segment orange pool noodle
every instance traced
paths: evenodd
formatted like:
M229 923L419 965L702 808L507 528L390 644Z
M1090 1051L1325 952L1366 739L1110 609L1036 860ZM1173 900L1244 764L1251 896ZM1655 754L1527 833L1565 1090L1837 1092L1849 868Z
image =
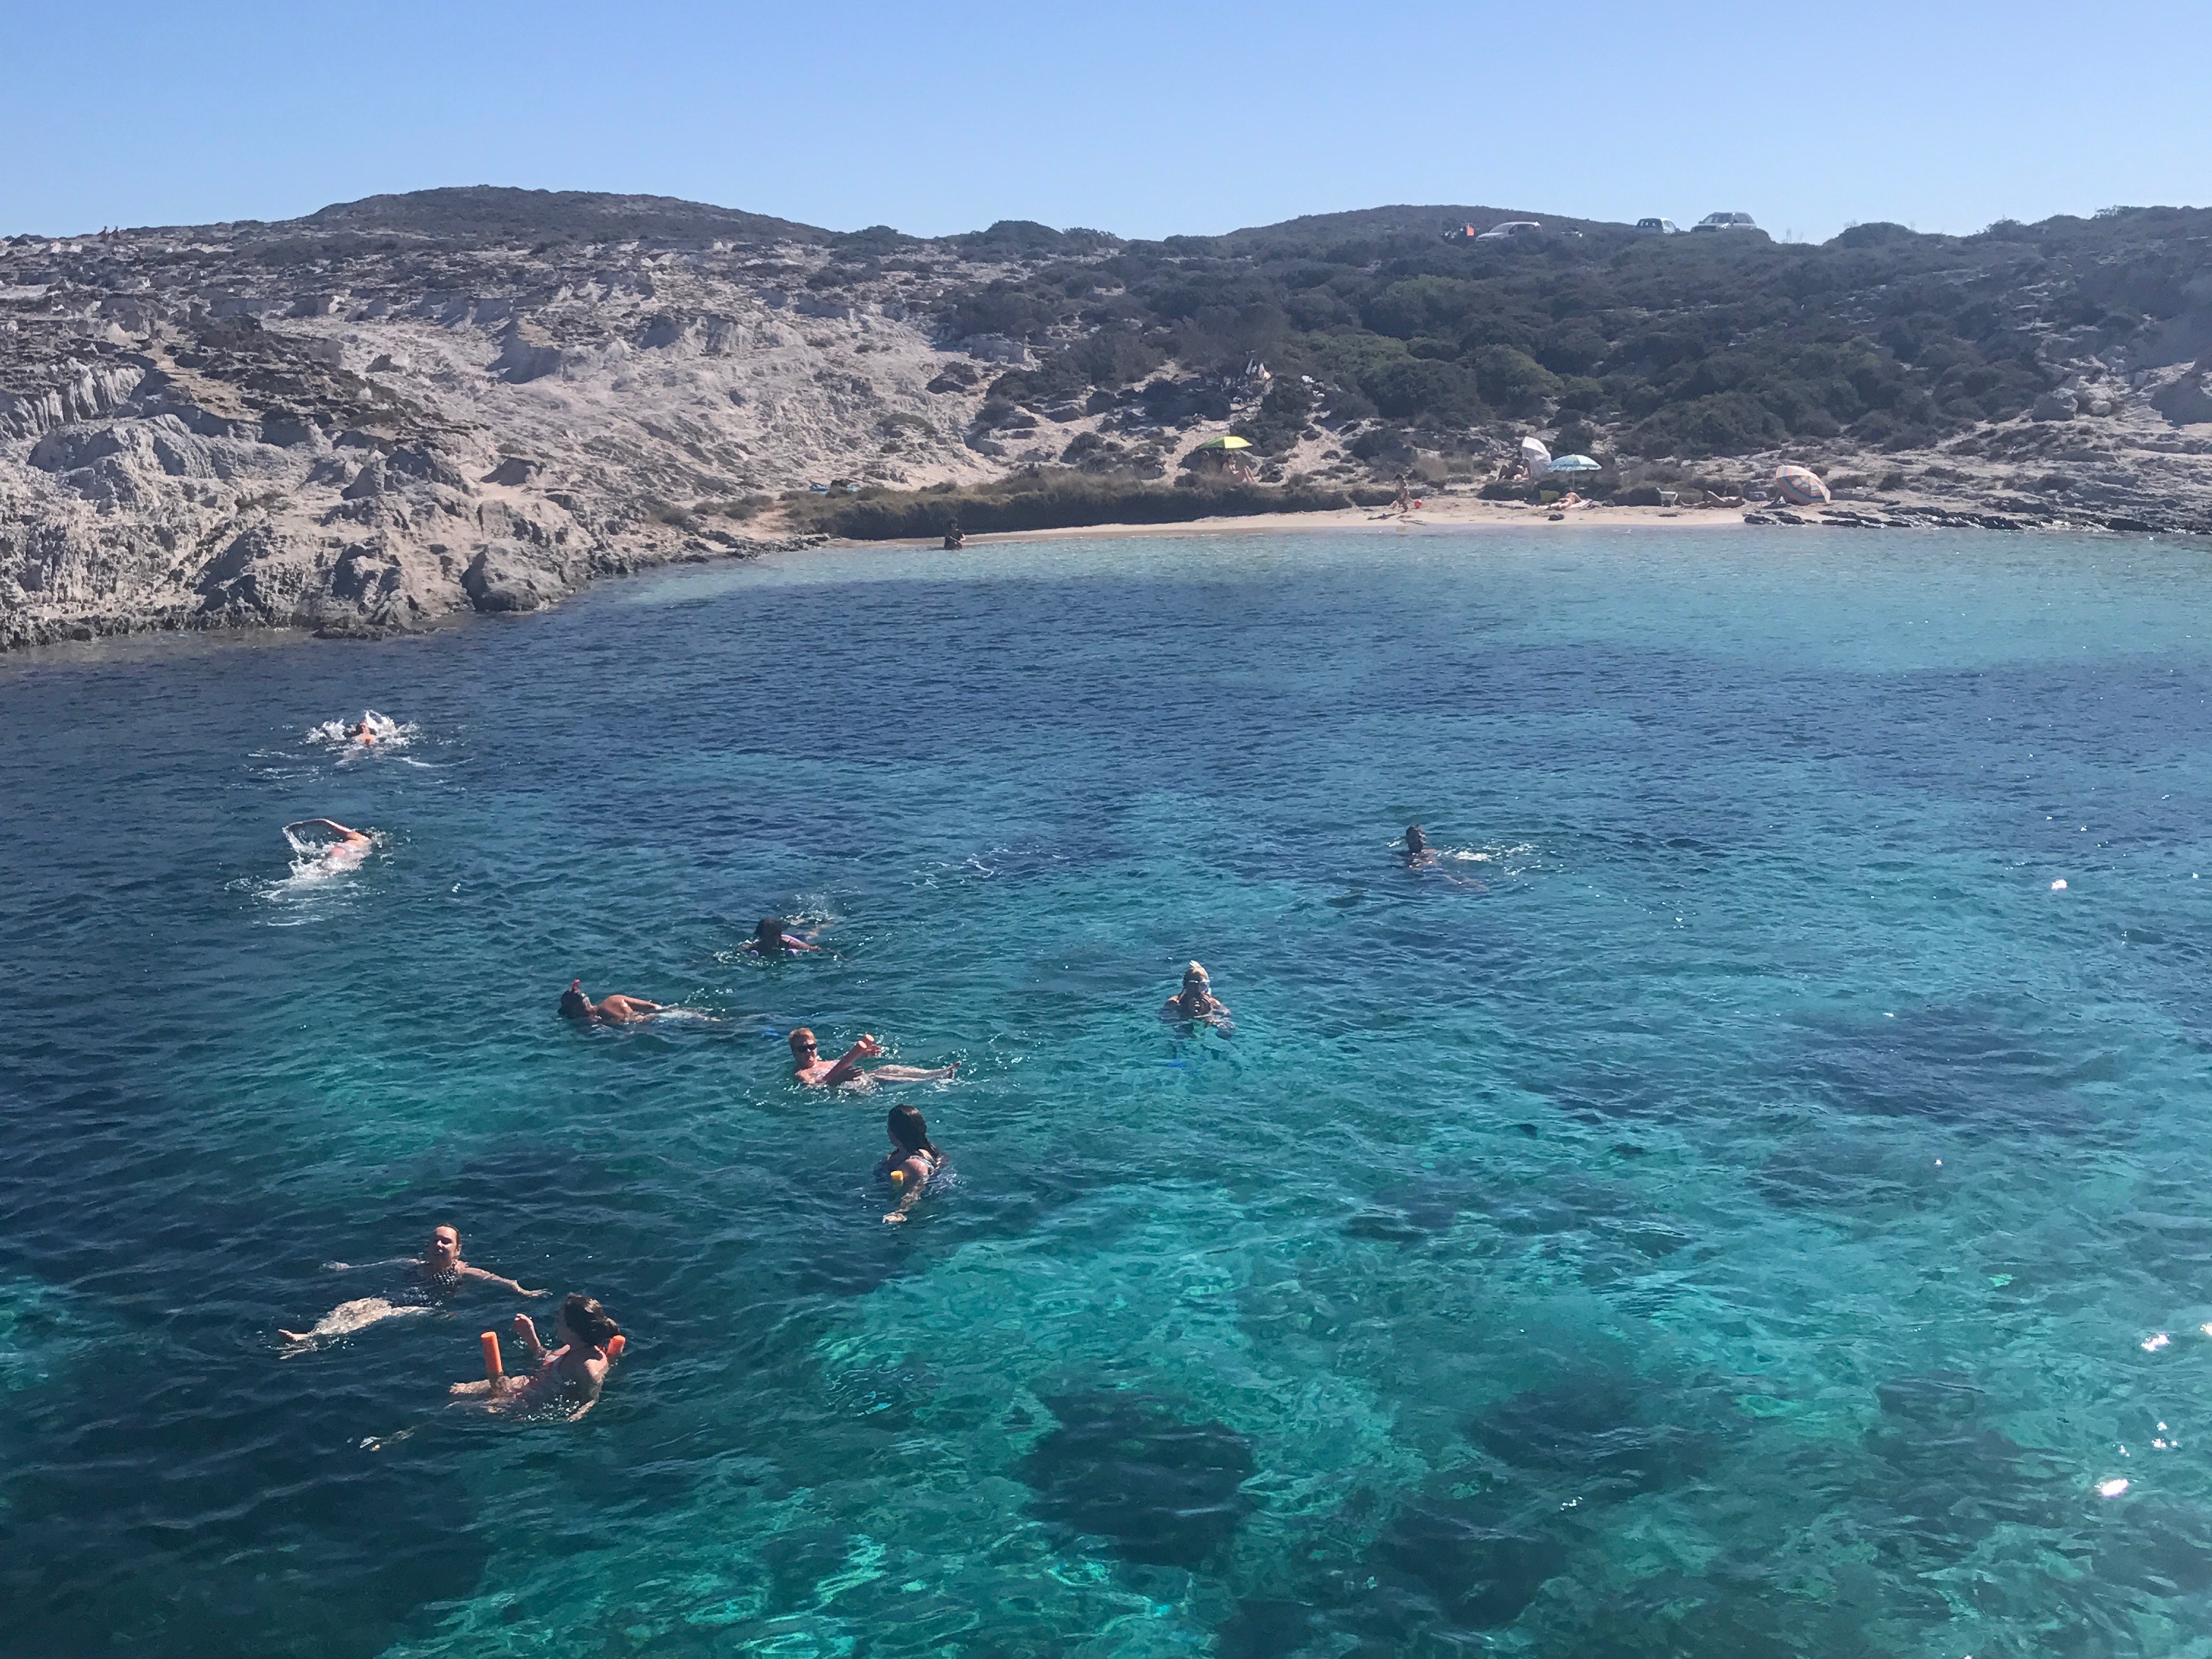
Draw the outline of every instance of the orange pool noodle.
M626 1337L618 1334L610 1339L606 1350L607 1358L610 1364L618 1359L626 1346Z
M486 1331L480 1334L487 1380L496 1385L503 1377L503 1365L498 1334L493 1331Z

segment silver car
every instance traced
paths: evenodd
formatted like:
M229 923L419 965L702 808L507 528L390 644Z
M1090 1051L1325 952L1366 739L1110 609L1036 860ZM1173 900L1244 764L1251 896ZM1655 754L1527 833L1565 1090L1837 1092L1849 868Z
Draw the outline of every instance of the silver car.
M1716 212L1709 215L1692 228L1695 233L1704 233L1742 228L1756 228L1755 222L1749 214L1739 212Z
M1636 228L1640 234L1669 235L1680 234L1680 228L1669 219L1660 217L1644 217L1637 222Z

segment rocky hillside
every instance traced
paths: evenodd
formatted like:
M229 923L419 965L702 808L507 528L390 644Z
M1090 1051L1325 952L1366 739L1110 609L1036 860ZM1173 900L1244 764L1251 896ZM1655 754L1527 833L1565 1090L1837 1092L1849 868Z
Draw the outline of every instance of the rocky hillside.
M297 220L0 241L0 645L153 627L291 625L343 633L414 626L457 609L532 609L599 574L750 551L787 536L813 489L895 494L1063 471L1137 488L1176 476L1201 439L1233 428L1252 438L1267 478L1344 486L1413 467L1433 483L1478 486L1526 429L1600 453L1612 484L1633 485L1784 452L1902 488L2079 514L2212 523L2212 215L2157 209L1944 239L1867 226L1819 249L1772 245L1757 232L1651 240L1616 227L1547 220L1541 236L1485 245L1439 232L1507 216L1480 208L1379 210L1210 238L1143 244L1021 223L932 242L881 229L848 234L666 198L479 189L371 198Z

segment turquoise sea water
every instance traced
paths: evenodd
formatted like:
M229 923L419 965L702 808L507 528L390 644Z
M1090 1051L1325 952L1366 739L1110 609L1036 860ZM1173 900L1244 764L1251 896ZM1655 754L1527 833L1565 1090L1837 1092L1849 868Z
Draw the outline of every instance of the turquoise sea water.
M1584 534L1126 540L802 556L611 585L553 614L383 644L163 642L0 659L0 946L15 991L0 1048L0 1650L28 1654L570 1655L2088 1655L2212 1652L2212 1168L2205 1085L2212 1025L2212 621L2204 550L2132 538ZM602 1405L576 1426L490 1425L441 1407L514 1302L493 1291L290 1358L273 1333L393 1282L319 1265L400 1255L444 1220L495 1270L601 1297L632 1334ZM960 1081L830 1098L790 1085L781 1034L804 1021L833 1048L870 1030L903 1062L964 1061ZM892 1100L920 1105L957 1175L898 1230L871 1174ZM569 977L725 1017L617 1032L570 1030L553 1006ZM352 877L295 878L278 825L312 814L378 830L378 852ZM1154 1014L1193 956L1236 1012L1234 1035L1179 1032ZM830 955L764 965L733 951L763 913L821 919ZM307 733L369 705L414 726L409 744L348 760ZM1409 873L1391 842L1414 819L1455 857Z

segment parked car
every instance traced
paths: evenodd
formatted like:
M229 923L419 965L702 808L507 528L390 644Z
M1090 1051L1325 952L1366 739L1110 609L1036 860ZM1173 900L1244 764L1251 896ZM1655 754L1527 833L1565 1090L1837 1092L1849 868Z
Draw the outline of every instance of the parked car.
M1739 212L1715 212L1707 216L1692 228L1698 233L1715 232L1740 228L1756 228L1755 222L1749 214Z
M1669 235L1680 234L1680 228L1669 219L1660 217L1644 217L1637 222L1636 229L1641 234Z
M1484 240L1510 240L1524 235L1540 234L1543 229L1540 222L1530 221L1509 221L1500 222L1475 239Z

